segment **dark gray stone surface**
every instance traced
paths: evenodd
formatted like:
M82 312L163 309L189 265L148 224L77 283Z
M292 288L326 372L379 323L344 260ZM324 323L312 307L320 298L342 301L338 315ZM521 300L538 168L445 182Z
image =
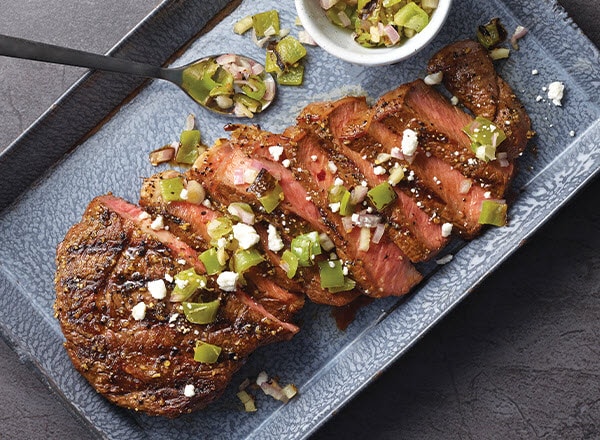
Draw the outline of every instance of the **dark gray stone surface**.
M379 439L420 438L466 439L475 438L527 439L540 437L551 439L600 438L600 231L600 212L598 205L600 182L597 178L441 323L400 360L323 427L313 438L320 439L373 437ZM61 0L3 0L0 18L0 33L41 40L97 52L105 52L157 4L158 0L105 0L101 2L73 2ZM90 437L89 431L66 410L61 403L4 342L0 341L0 439L84 439ZM81 75L82 70L0 58L0 150L11 142ZM562 4L596 45L600 45L600 0L560 0Z

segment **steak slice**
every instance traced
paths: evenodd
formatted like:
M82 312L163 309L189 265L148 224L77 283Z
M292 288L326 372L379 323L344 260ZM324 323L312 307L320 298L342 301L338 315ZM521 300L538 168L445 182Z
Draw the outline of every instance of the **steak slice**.
M160 189L159 182L164 178L185 177L176 171L167 171L152 176L144 180L140 194L140 205L154 215L162 215L170 231L177 231L177 236L199 252L209 249L211 238L208 233L207 225L211 221L224 215L205 206L183 201L164 202ZM304 305L304 293L301 283L289 279L284 271L280 267L280 258L271 258L274 254L265 252L268 248L267 229L262 223L253 225L263 240L255 247L269 260L250 268L244 273L244 277L251 283L253 297L270 312L284 321L291 319Z
M400 249L385 237L378 243L371 243L368 250L359 250L360 228L355 227L348 230L339 214L329 210L328 193L337 176L337 170L333 172L330 162L339 165L340 169L345 169L345 177L352 180L351 186L360 185L361 175L357 173L353 163L343 156L321 148L319 138L310 134L294 140L284 147L281 159L289 159L291 172L274 160L269 150L267 140L257 128L245 127L232 132L232 142L254 158L261 158L265 167L283 174L284 170L293 175L306 191L307 196L317 207L322 217L320 232L325 232L335 244L337 255L348 264L352 277L363 289L366 295L374 297L399 296L406 293L421 280L421 276Z
M295 236L316 230L321 231L326 230L321 218L321 214L313 203L308 200L306 191L295 179L289 170L280 165L256 158L249 158L240 148L234 148L231 142L223 142L209 149L196 163L188 176L202 182L211 200L217 205L226 206L230 203L242 201L250 204L258 215L277 227L287 248ZM276 178L283 189L284 199L272 214L266 215L262 206L254 194L248 191L249 183L235 183L237 170L245 169L266 170ZM300 288L313 302L338 306L346 305L360 295L361 291L357 289L332 294L329 290L322 288L318 269L314 266L299 267L297 277L300 282ZM280 259L280 257L267 252L267 256ZM264 228L262 232L257 230L264 238ZM273 259L273 265L278 264Z
M146 285L149 281L161 279L192 266L188 260L195 252L166 230L154 231L148 226L150 221L138 216L144 211L111 195L96 197L87 208L80 223L73 226L57 249L55 286L57 295L54 309L66 339L65 347L75 366L97 391L113 403L150 414L173 417L202 408L220 396L234 373L241 367L248 355L260 346L290 338L299 330L296 326L278 319L243 291L211 293L221 301L216 320L208 325L192 324L184 318L180 304L152 297ZM194 348L199 340L222 348L216 363L203 363L194 361ZM142 302L147 306L142 319L135 319L132 314L133 307ZM194 394L185 396L186 385L194 385ZM167 282L168 290L174 286Z
M480 43L470 40L464 40L447 46L442 49L431 58L427 68L430 73L443 72L443 82L447 89L452 93L470 110L476 115L485 117L493 122L505 132L507 139L499 145L498 151L507 153L509 161L519 156L526 146L528 139L532 136L530 119L523 106L510 87L497 73L486 49Z
M310 104L304 108L298 119L299 126L316 134L327 143L331 142L333 148L353 162L371 188L388 180L388 175L377 175L374 170L374 163L366 159L360 152L364 149L360 146L349 147L353 143L367 143L377 149L377 142L368 135L360 126L365 124L368 108L365 98L355 97L347 97L334 102L323 102ZM397 197L395 202L384 210L387 226L386 231L388 235L413 262L425 261L433 257L448 241L441 234L441 226L437 217L432 218L417 205L418 201L412 197L416 191L410 192L415 187L407 180L402 180L394 188ZM389 158L391 167L395 159Z

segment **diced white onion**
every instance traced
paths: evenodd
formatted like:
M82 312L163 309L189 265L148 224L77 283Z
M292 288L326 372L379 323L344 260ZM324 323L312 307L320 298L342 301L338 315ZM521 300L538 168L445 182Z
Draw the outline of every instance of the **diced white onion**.
M372 241L373 243L378 244L380 241L385 231L385 225L381 223L376 226L373 234Z
M367 252L369 250L371 237L371 233L369 228L367 227L362 227L360 231L358 246L358 250L363 252Z
M307 31L303 30L302 30L298 32L298 39L300 43L313 46L316 46L317 44Z
M472 185L472 180L470 179L465 179L461 181L459 187L459 193L462 194L467 194L469 191Z
M320 0L320 4L323 9L327 10L334 6L334 5L338 3L339 0Z

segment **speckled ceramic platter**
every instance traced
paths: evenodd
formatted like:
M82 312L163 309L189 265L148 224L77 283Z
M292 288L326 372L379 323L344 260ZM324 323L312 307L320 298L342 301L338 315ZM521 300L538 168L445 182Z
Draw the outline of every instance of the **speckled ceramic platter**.
M309 48L305 85L299 88L282 88L274 106L255 121L265 129L277 131L292 123L299 110L310 101L337 98L347 94L366 94L373 98L404 82L423 76L427 58L445 44L474 35L474 26L498 15L511 33L519 23L530 29L519 50L498 65L500 71L527 107L538 135L520 161L520 171L511 193L510 225L488 231L471 243L455 243L452 248L453 261L443 266L430 265L423 268L429 278L404 300L386 299L364 308L346 331L338 331L327 307L307 306L300 316L302 332L290 342L264 348L255 353L220 400L205 411L173 420L151 418L115 407L96 394L72 366L62 346L63 338L52 311L55 247L94 196L110 191L135 202L142 178L155 172L146 159L150 151L177 138L187 113L196 113L207 144L225 134L222 127L228 120L205 112L168 83L149 82L123 104L119 103L141 83L120 76L101 73L86 75L0 157L0 323L2 334L67 403L99 436L112 439L188 439L211 438L236 439L300 439L312 433L334 412L402 354L447 313L600 170L600 54L553 2L542 0L523 2L515 0L497 1L455 0L449 20L432 45L414 58L390 67L364 68L339 61L318 48ZM111 51L115 55L151 62L164 63L185 41L193 41L173 64L181 65L199 56L233 50L262 60L263 53L249 38L232 33L232 24L240 17L272 8L279 9L283 25L295 33L293 1L244 1L208 33L192 38L228 1L165 1ZM263 370L299 386L300 395L285 406L259 395L257 413L245 414L235 396L236 385ZM561 108L547 101L543 88L553 81L563 81L567 90Z

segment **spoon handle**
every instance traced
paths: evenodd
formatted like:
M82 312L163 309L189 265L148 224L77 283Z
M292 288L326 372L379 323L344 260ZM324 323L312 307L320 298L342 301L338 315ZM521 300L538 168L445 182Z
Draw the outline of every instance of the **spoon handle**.
M159 78L178 83L178 75L182 75L175 69L167 69L133 61L111 57L73 49L4 35L0 35L0 55L33 60L88 68L135 75L150 78Z

